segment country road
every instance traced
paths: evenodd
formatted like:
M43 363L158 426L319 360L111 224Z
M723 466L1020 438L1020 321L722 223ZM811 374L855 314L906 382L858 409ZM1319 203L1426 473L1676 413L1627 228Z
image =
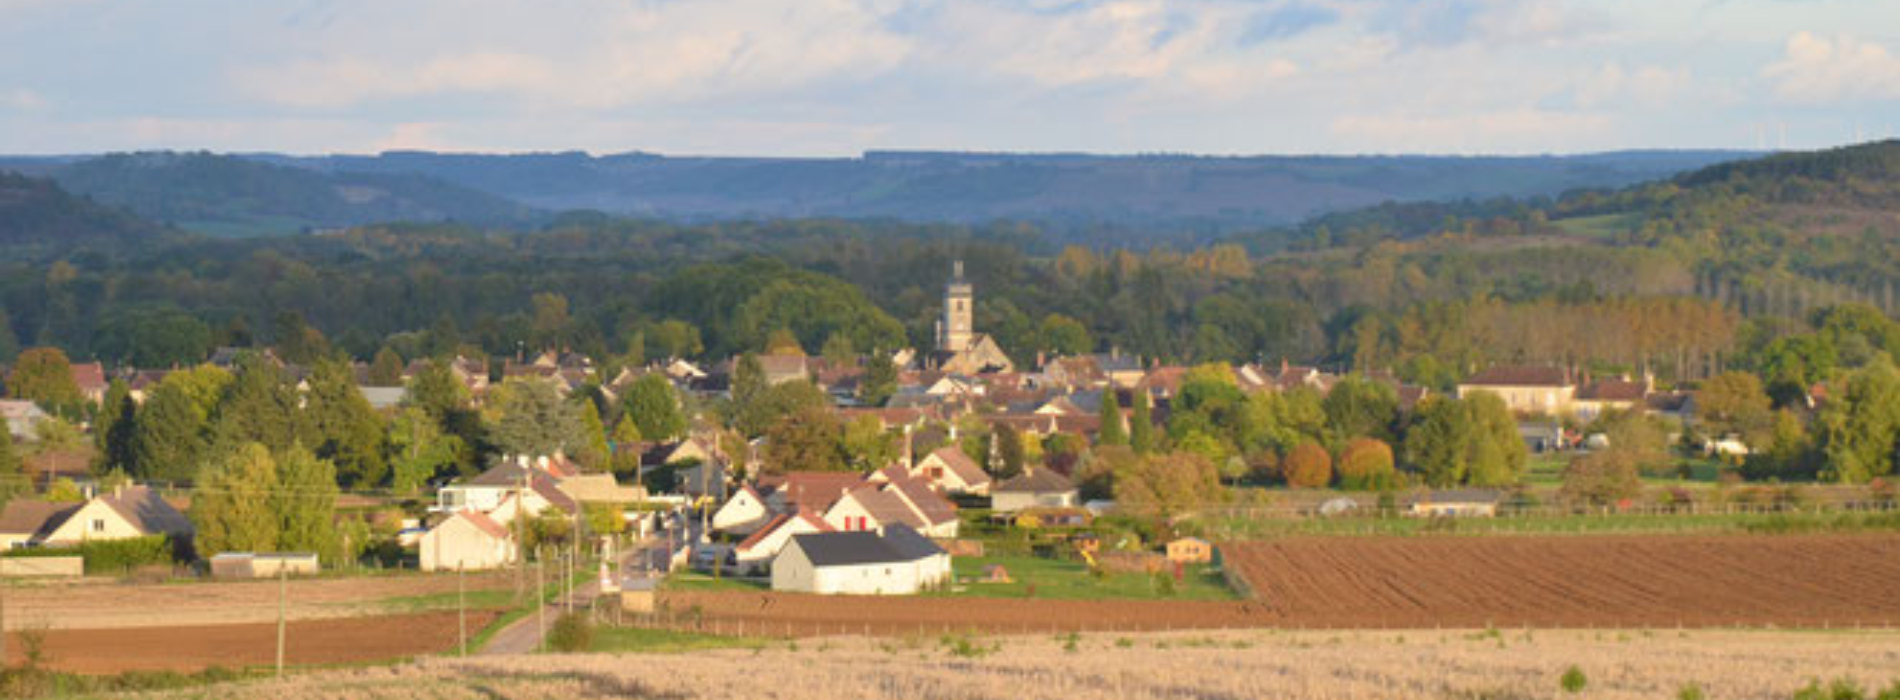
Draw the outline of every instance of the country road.
M587 609L600 594L600 581L592 577L588 582L576 588L567 602L557 599L550 605L544 605L539 614L530 614L498 631L478 653L482 655L513 655L534 653L540 649L545 632L544 625L550 628L564 609ZM654 558L653 541L649 540L632 547L621 555L616 565L615 577L622 582L650 577L654 575L650 564L635 565L636 561L649 562Z

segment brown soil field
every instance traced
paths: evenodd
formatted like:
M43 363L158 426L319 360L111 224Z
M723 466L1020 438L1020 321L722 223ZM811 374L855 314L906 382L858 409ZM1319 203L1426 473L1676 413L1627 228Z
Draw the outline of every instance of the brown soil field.
M40 627L51 629L111 629L233 624L276 620L280 585L275 580L162 583L149 584L86 580L77 582L20 583L6 591L5 605L9 629ZM292 579L287 586L291 619L314 619L385 613L415 612L415 608L383 603L389 599L454 593L457 589L456 576L413 574L340 578ZM512 588L513 578L506 572L467 576L466 586L470 591Z
M143 670L195 671L214 666L233 669L275 664L276 624L240 624L114 629L52 630L44 633L44 665L55 670L93 674ZM456 612L294 621L287 625L286 661L293 665L342 664L391 660L449 650L455 647L459 632ZM471 611L467 617L471 635L494 620L500 613L491 611ZM8 634L8 663L16 664L24 660L20 633Z
M1047 600L1000 598L837 597L759 592L668 592L661 599L674 618L668 625L735 633L784 635L911 634L957 630L1004 632L1083 630L1164 630L1272 627L1352 629L1670 627L1754 626L1837 628L1900 626L1900 535L1843 535L1839 536L1648 536L1309 538L1223 545L1223 558L1252 588L1251 600L1229 602L1146 600Z
M1732 700L1785 700L1812 680L1850 679L1864 689L1884 689L1900 678L1900 638L1893 633L1588 630L1483 633L1467 631L1252 631L1006 636L952 639L835 637L749 649L701 650L688 655L655 653L452 658L434 657L394 666L316 672L279 683L264 680L140 696L146 698L401 700L426 697L441 700L588 700L614 698L729 698L913 700L1153 700L1269 698L1288 700L1587 698L1591 700L1650 700L1679 697L1693 683L1698 697ZM1589 684L1582 694L1563 693L1558 679L1574 665Z

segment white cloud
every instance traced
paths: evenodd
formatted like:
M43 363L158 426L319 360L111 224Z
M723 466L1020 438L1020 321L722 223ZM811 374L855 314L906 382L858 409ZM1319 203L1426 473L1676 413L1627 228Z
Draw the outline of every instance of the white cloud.
M0 108L4 108L24 111L41 109L47 105L47 100L32 90L22 88L0 92Z
M1577 84L1574 93L1576 103L1583 109L1631 104L1643 106L1659 106L1670 102L1684 93L1691 86L1691 72L1686 68L1669 68L1652 65L1625 68L1620 62L1609 62L1584 76Z
M1774 83L1775 94L1784 101L1805 104L1823 104L1852 101L1900 99L1900 59L1882 45L1843 34L1829 38L1802 31L1787 39L1782 59L1764 69L1762 75Z
M1549 152L1554 144L1574 144L1600 138L1609 131L1613 121L1603 114L1548 111L1531 108L1517 108L1495 111L1447 115L1410 115L1392 114L1348 115L1333 120L1329 129L1332 134L1370 149L1381 149L1393 152Z

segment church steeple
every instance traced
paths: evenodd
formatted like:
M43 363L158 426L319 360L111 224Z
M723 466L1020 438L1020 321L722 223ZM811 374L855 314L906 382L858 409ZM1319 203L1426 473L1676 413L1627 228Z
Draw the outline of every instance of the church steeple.
M973 288L964 278L962 260L956 260L953 266L953 277L946 287L944 302L943 319L939 325L938 349L947 352L958 352L968 348L974 336L972 323L973 305Z

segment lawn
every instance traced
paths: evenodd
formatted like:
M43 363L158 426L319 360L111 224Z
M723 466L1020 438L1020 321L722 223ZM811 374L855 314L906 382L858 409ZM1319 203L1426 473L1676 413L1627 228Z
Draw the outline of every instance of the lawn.
M732 577L714 577L708 574L692 571L680 571L669 575L664 580L662 590L688 592L725 592L729 591L752 592L770 589L769 583L765 581Z
M954 558L953 568L959 590L944 592L936 595L983 597L1026 597L1080 600L1131 599L1227 600L1236 598L1216 568L1199 565L1189 566L1171 595L1159 578L1140 573L1111 573L1099 578L1092 575L1083 562L1020 556L988 556L979 558ZM1012 583L975 583L983 578L986 566L1001 564L1013 579Z
M590 651L617 653L680 653L704 650L730 648L763 648L767 641L761 638L728 636L660 629L602 626L595 628L593 641Z

